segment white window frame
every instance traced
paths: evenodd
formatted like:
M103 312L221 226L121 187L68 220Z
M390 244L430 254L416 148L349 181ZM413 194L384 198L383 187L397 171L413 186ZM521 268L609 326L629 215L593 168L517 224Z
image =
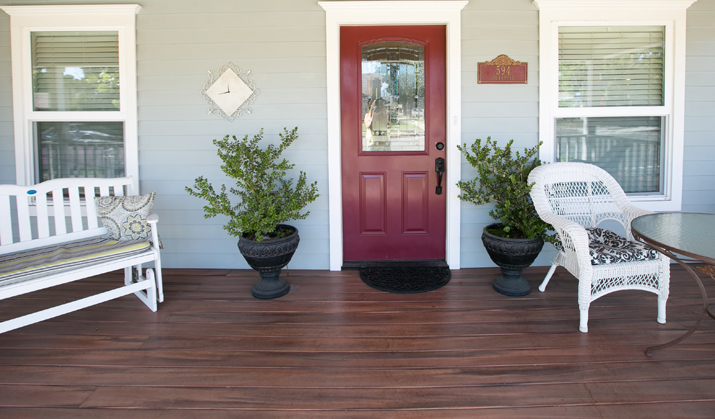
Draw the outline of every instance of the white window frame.
M685 72L686 48L686 10L695 0L532 0L539 10L540 37L539 42L540 55L539 74L539 138L543 143L540 149L540 158L545 162L555 162L555 122L557 118L613 116L665 116L663 154L663 183L661 193L631 195L630 199L636 206L655 211L680 211L682 207L683 183ZM558 32L560 26L637 26L656 25L665 27L665 53L664 106L656 106L581 108L558 108Z
M42 121L73 122L124 122L125 175L138 179L138 131L136 67L136 15L142 7L136 4L116 5L4 6L0 8L11 16L11 53L16 176L16 182L20 185L36 184L35 169L33 123ZM40 31L114 31L118 32L119 56L120 109L116 111L35 111L33 107L31 47L31 33Z

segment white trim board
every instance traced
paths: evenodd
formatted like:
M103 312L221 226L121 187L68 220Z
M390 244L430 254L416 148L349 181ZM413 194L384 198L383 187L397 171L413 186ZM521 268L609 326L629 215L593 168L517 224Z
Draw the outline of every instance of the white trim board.
M461 179L461 154L457 148L461 140L461 11L469 1L321 1L317 3L326 11L327 95L329 196L330 254L330 270L337 271L343 267L343 242L341 164L340 57L340 26L356 25L446 25L447 122L447 168L445 185L447 198L446 261L452 269L460 269L460 203L456 181Z

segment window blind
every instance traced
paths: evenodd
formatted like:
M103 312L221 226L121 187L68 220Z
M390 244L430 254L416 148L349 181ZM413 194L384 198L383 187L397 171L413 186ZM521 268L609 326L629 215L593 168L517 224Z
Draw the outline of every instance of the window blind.
M119 109L119 49L117 32L32 32L33 99L34 111L115 111Z
M663 94L664 70L664 38L665 28L661 26L605 27L570 27L564 26L559 28L559 107L653 106L662 106L664 102Z

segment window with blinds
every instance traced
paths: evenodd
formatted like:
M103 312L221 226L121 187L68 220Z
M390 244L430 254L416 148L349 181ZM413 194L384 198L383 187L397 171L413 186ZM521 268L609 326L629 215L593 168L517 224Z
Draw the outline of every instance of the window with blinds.
M38 111L119 111L119 48L117 32L88 32L33 32L31 39L33 98L33 110Z
M559 34L559 107L659 106L664 104L664 47L665 30L664 26L560 26Z

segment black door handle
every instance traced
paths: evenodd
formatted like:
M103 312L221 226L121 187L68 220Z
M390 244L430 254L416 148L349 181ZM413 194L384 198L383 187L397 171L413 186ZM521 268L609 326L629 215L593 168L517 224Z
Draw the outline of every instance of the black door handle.
M442 186L441 186L443 175L445 168L445 164L444 159L440 157L435 160L435 171L437 172L438 176L438 184L436 188L436 194L441 196L442 192Z

